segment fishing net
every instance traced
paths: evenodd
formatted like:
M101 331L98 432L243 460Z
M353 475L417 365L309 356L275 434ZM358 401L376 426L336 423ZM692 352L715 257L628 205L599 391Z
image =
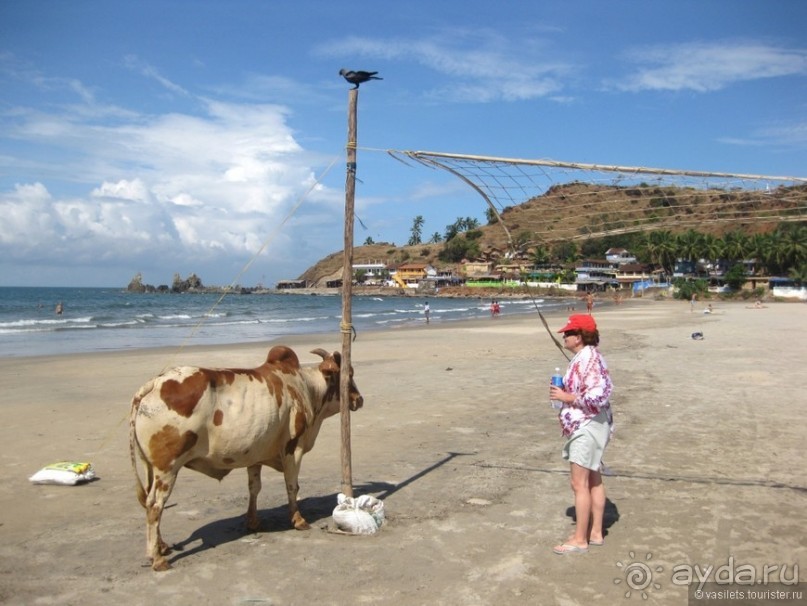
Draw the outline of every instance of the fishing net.
M587 164L538 159L534 160L492 157L421 151L387 151L390 155L406 163L410 161L454 174L481 195L503 228L509 248L518 248L521 243L516 240L519 223L519 207L539 206L543 212L541 223L529 225L533 241L547 242L584 239L636 232L663 230L683 231L709 225L727 228L739 227L759 231L769 230L781 222L804 221L807 216L807 178ZM572 212L576 221L564 221Z

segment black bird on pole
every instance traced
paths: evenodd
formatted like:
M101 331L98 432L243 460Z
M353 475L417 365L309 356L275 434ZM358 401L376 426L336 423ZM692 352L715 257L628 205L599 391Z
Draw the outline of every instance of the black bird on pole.
M358 89L361 83L371 80L382 80L383 78L377 76L378 71L354 71L343 68L338 73L345 78L345 80L352 84L355 84L355 89Z

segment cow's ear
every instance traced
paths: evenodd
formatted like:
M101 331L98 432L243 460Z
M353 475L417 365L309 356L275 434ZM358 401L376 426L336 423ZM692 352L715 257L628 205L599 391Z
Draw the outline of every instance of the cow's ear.
M341 368L341 353L337 351L334 351L332 356L338 368Z
M333 358L330 356L322 361L319 366L319 370L326 376L331 375L338 375L339 371L339 366Z
M339 359L335 360L333 355L327 353L324 349L318 348L310 352L323 358L323 359L318 368L325 375L338 374L339 370Z

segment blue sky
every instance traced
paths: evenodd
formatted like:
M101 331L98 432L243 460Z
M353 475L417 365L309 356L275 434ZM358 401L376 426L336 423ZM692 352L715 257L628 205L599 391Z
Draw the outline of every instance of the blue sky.
M423 234L441 233L460 216L484 219L484 201L456 178L424 167L403 165L379 150L421 150L605 164L807 177L807 4L799 0L674 1L566 0L533 2L464 0L389 2L206 0L73 1L7 0L0 4L0 285L125 286L137 271L148 284L169 284L174 274L197 273L206 284L268 285L297 276L319 258L342 249L348 85L338 74L340 68L378 70L384 79L363 85L359 93L356 245L367 239L405 244L415 216L424 216Z

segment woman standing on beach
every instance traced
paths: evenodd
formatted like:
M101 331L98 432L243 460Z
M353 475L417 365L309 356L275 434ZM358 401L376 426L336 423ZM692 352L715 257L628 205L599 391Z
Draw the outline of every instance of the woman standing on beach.
M570 316L565 326L558 331L563 333L564 347L574 354L565 374L562 387L550 387L550 399L563 402L559 417L562 433L567 439L563 449L563 459L570 461L570 479L575 501L576 523L575 533L563 543L552 548L557 555L587 553L589 545L603 545L603 521L606 498L605 489L600 470L604 451L613 430L613 419L609 400L613 387L606 362L598 350L599 334L594 318L590 315L576 314Z

